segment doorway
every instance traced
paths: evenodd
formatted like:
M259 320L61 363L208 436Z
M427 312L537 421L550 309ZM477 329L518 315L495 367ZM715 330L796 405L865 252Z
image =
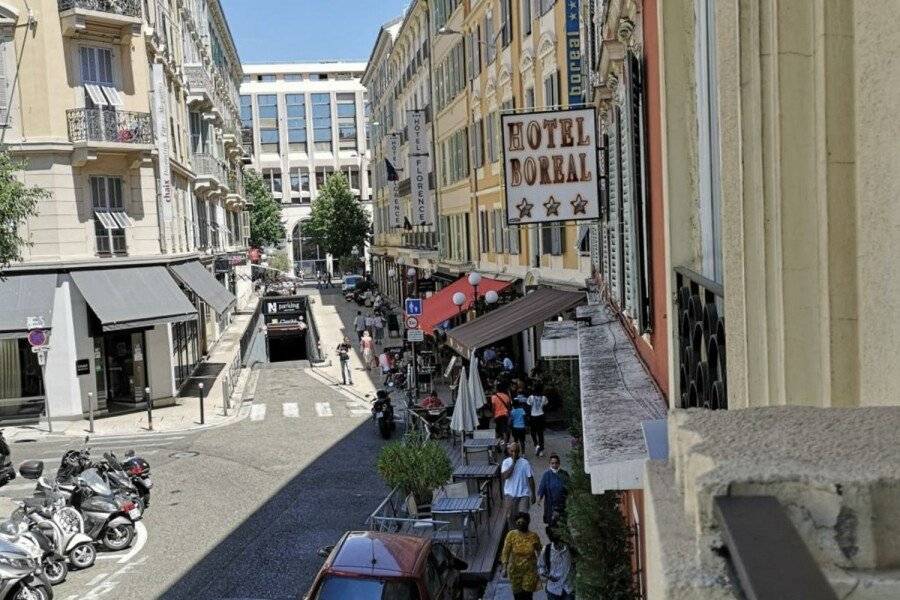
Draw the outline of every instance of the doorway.
M147 384L146 362L146 348L143 330L136 332L120 332L108 333L104 335L104 343L106 352L107 392L108 402L135 403L144 402L144 389Z

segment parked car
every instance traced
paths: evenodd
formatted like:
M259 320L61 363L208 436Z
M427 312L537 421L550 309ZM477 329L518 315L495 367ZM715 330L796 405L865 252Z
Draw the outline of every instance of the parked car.
M302 600L379 600L388 599L419 600L457 600L463 596L459 573L468 566L465 562L455 557L445 545L433 542L428 538L386 533L357 531L345 533L336 546L319 549L319 554L327 557L312 586Z
M342 293L346 293L355 290L364 279L361 275L349 275L344 277L341 290L342 290Z

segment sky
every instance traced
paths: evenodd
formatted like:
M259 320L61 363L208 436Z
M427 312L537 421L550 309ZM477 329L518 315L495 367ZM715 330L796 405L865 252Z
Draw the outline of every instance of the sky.
M241 61L245 63L278 62L293 62L340 59L366 61L370 54L381 25L402 13L410 0L221 0Z

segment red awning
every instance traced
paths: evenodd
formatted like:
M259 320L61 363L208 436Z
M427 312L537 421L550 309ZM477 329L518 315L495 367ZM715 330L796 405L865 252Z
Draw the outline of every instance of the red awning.
M427 334L431 334L443 322L459 314L461 309L452 302L453 295L459 291L466 295L466 303L461 307L463 311L470 310L474 297L474 289L469 283L466 275L440 290L430 297L425 299L423 305L423 313L419 318L419 328ZM503 281L482 276L478 289L478 297L482 299L488 291L500 292L511 285L511 281Z

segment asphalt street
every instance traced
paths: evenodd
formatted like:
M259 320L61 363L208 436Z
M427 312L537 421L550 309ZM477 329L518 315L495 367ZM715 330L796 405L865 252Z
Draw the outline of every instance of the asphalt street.
M92 569L72 573L68 581L55 589L57 600L122 599L262 599L301 598L322 562L316 551L319 547L334 543L345 530L363 528L366 518L388 491L375 470L376 456L382 442L368 417L368 404L304 370L301 362L263 365L253 404L242 407L244 419L222 427L189 433L92 440L93 451L134 449L150 461L154 485L152 501L143 521L147 533L131 551L102 557ZM14 463L30 458L47 458L47 469L55 471L64 448L80 445L80 440L47 440L12 444ZM29 495L31 484L19 479L0 491L5 498Z

